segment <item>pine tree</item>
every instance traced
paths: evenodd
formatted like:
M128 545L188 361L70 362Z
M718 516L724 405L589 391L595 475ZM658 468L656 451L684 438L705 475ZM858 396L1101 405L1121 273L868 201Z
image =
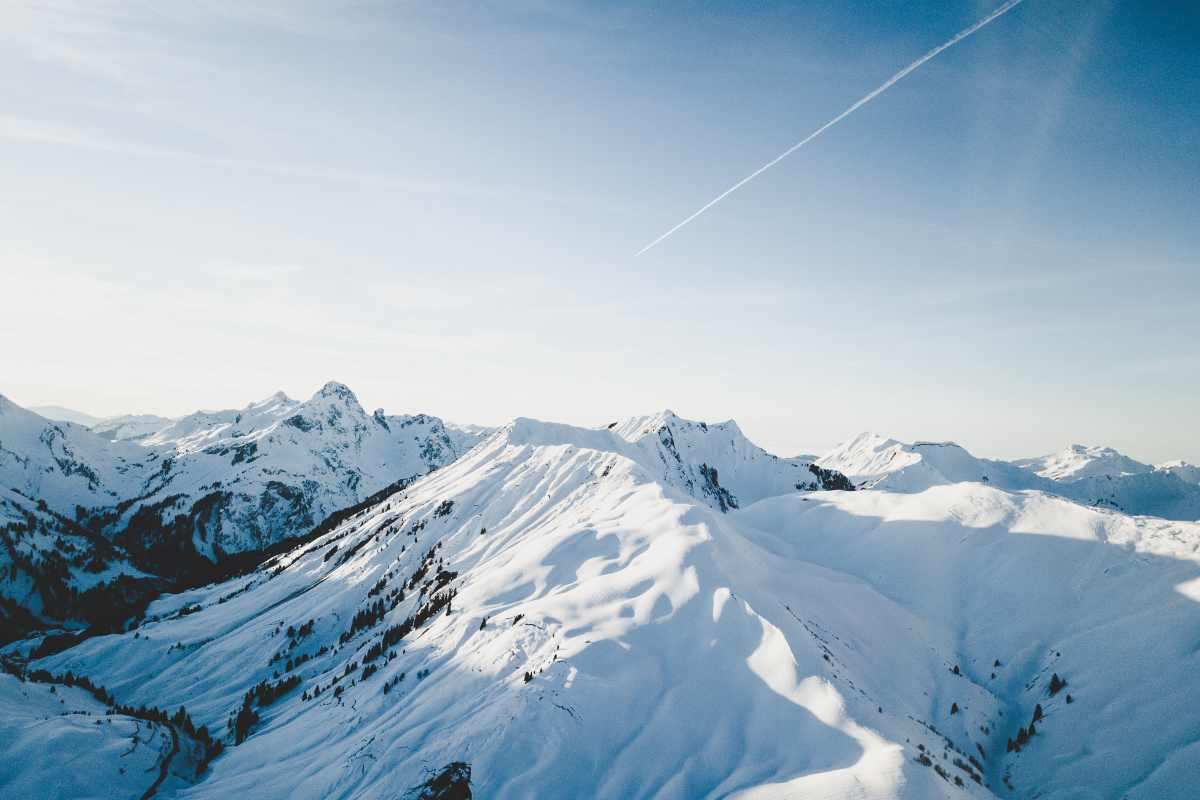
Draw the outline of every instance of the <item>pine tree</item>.
M950 710L950 714L953 715L958 713L959 709L956 702L954 704L953 702Z

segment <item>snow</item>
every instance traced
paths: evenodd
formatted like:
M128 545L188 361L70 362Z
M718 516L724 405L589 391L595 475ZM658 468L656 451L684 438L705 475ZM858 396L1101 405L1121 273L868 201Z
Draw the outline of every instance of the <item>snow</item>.
M45 418L56 421L69 422L85 427L89 427L101 421L101 418L82 412L61 406L51 405L30 407L29 410Z
M766 497L815 487L813 474L808 468L812 461L802 458L782 459L767 452L750 441L733 420L711 424L683 419L668 409L657 414L630 418L613 424L611 429L615 435L639 448L643 452L639 457L646 463L660 462L663 481L719 508L723 499L734 507L751 503ZM711 467L716 473L700 468Z
M47 611L47 576L60 570L45 553L65 556L66 582L79 592L120 575L145 578L147 571L172 579L182 550L215 562L230 554L262 550L286 538L304 534L333 512L356 504L385 487L450 463L482 438L489 429L446 426L439 418L421 414L409 416L366 415L350 388L331 381L305 402L292 400L281 392L237 410L199 412L161 425L156 418L119 418L97 433L74 424L47 420L0 396L0 537L8 547L0 547L0 599L42 616ZM39 544L28 529L33 524L46 540Z
M1063 451L1039 458L1019 460L1014 463L1044 477L1056 480L1075 480L1087 477L1110 476L1117 477L1148 472L1154 468L1126 456L1111 448L1075 444Z
M593 430L518 418L458 459L246 577L157 601L137 632L94 638L34 666L85 673L124 702L186 707L196 720L221 733L249 687L289 672L284 659L312 656L290 669L303 683L266 708L246 741L216 759L206 779L179 789L177 797L396 797L453 760L470 762L475 796L833 798L1025 797L1190 798L1197 774L1195 707L1195 643L1200 637L1200 525L1100 510L1036 490L1015 490L946 476L979 469L954 446L866 442L861 462L883 477L915 469L939 482L902 490L799 492L782 478L803 468L760 456L730 423L702 426L666 412ZM365 677L368 649L430 597L439 569L456 592L451 603L371 662L379 671ZM1045 710L1036 736L1016 754L1004 749L1038 704ZM704 490L702 464L716 468L737 507ZM352 618L386 596L383 619L351 634ZM885 451L908 464L890 473L875 466ZM1050 697L1046 687L1052 672L1068 679L1069 689ZM925 752L947 777L918 761ZM431 552L428 577L413 581ZM311 635L288 634L310 620Z
M1032 489L1069 498L1085 505L1113 508L1130 514L1151 515L1180 520L1200 520L1200 484L1185 480L1188 471L1156 470L1108 448L1076 445L1054 456L1011 462L978 458L953 442L919 442L908 444L866 432L838 446L817 460L818 465L838 470L862 487L902 492L919 492L934 486L963 482L981 482L1011 490Z
M106 715L106 707L82 689L46 685L21 681L9 674L0 673L0 794L10 800L74 800L140 797L157 777L159 760L172 744L164 726L121 715Z
M1195 465L1181 460L1176 460L1156 465L1154 470L1170 473L1178 477L1185 482L1200 484L1200 466Z
M138 441L149 437L173 423L172 419L155 415L122 415L96 421L88 427L94 433L111 441Z

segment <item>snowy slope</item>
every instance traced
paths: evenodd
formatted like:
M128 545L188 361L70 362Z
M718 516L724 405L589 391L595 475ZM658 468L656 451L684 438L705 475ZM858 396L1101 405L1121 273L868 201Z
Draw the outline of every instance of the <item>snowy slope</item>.
M713 440L662 415L598 430L517 419L453 463L244 578L158 600L137 632L94 638L34 666L85 674L124 702L185 707L232 745L182 797L406 797L449 764L465 762L476 797L741 798L1190 797L1197 771L1195 643L1200 637L1200 527L1091 509L1054 496L961 482L916 492L789 492L733 509L681 479L659 431L667 427L676 452L695 450L699 463L720 462L721 483L750 497L774 475L749 453L728 457L729 429ZM1041 704L1036 733L1015 753L1005 749ZM1067 689L1049 694L1051 674L1067 679Z
M142 483L144 451L132 445L115 445L98 437L83 427L72 423L51 421L20 407L0 394L0 484L24 495L34 502L41 501L55 509L73 516L75 506L93 507L111 504L135 493Z
M871 433L863 433L837 447L816 461L819 465L840 471L858 485L868 488L882 488L901 492L918 491L938 485L968 481L986 482L1012 489L1042 488L1051 484L1010 463L977 458L954 442L920 442L908 444Z
M1042 457L1018 460L1013 463L1046 478L1067 481L1090 477L1120 476L1150 472L1154 468L1124 455L1112 448L1074 444L1062 451Z
M168 418L155 415L123 415L115 417L101 419L88 426L90 430L103 438L113 441L136 441L146 438L171 425L173 421Z
M50 420L73 423L85 427L90 427L100 422L101 418L65 407L53 405L30 407L30 411Z
M978 458L953 442L920 442L909 444L866 432L838 446L816 461L819 465L842 472L860 487L912 493L941 485L963 482L980 482L1010 490L1035 490L1065 497L1086 505L1107 507L1128 513L1182 520L1200 520L1200 484L1190 483L1169 470L1155 470L1107 448L1073 447L1055 456L1012 462Z
M139 499L110 524L122 532L118 539L137 552L152 554L162 547L169 559L182 537L204 558L217 561L227 554L259 550L311 528L333 512L352 505L389 484L423 474L451 462L475 442L471 437L449 432L439 419L425 415L405 416L367 415L347 386L330 382L303 404L278 394L239 411L201 412L181 419L139 442L161 469L139 495Z
M1167 472L1175 475L1185 482L1200 484L1200 466L1199 466L1180 460L1166 462L1155 466L1155 471Z
M74 424L47 420L0 397L0 632L27 614L52 619L81 616L85 599L74 595L125 577L120 589L121 599L129 596L128 580L140 581L153 575L184 584L202 578L229 555L256 552L307 532L330 514L357 503L391 484L425 474L454 460L480 439L487 430L447 426L437 417L366 414L349 388L330 382L305 403L292 400L280 393L239 410L200 412L155 427L153 434L131 429L128 420L100 435Z
M0 796L13 800L35 800L52 797L106 800L113 798L138 799L157 777L159 760L171 749L171 739L164 727L122 715L107 716L105 707L82 689L23 682L0 672L0 747L4 768L0 770Z
M686 420L667 410L657 414L631 418L607 426L618 436L639 448L644 463L660 465L660 480L706 502L716 508L726 510L748 504L769 496L825 488L852 488L839 476L812 469L812 461L803 458L783 459L771 454L749 441L733 420L712 424Z
M103 621L113 598L135 604L154 588L147 575L133 565L129 555L99 532L79 524L78 508L108 507L139 491L143 452L131 446L112 446L76 424L50 421L0 396L0 641L8 639L42 619L76 618L94 623Z

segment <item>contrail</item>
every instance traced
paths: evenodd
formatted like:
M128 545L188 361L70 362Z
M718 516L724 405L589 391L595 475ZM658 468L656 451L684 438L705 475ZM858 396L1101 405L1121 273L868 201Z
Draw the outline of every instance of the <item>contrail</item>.
M634 257L640 256L694 220L728 196L802 147L877 97L905 77L941 53L970 36L1020 4L1024 0L1009 0L993 12L957 34L946 42L929 51L897 73L835 117L783 152L736 183L637 252Z

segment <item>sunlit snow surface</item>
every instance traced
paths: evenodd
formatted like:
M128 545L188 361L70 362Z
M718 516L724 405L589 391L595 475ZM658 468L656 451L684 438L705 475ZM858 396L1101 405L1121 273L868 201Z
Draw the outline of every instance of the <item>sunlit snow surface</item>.
M1086 505L1106 507L1129 513L1192 521L1200 520L1200 469L1181 461L1155 467L1140 463L1110 448L1074 445L1061 452L1047 456L1010 462L978 458L954 442L917 442L909 444L866 432L845 442L816 461L819 465L840 471L862 487L902 492L922 491L932 486L961 482L983 482L1009 490L1033 489L1065 497Z
M110 798L138 798L157 779L159 760L170 750L171 739L165 726L121 715L107 715L106 707L81 689L39 684L19 681L8 674L0 674L0 797L16 800L40 798L69 798L103 800Z
M187 708L195 721L221 733L249 687L287 669L275 654L314 656L293 670L303 683L267 709L247 740L216 759L206 779L178 790L178 797L399 797L453 760L471 763L475 797L582 797L927 798L932 797L1181 798L1194 796L1200 758L1196 643L1200 640L1200 526L1092 509L1033 490L1009 491L976 481L905 487L905 491L776 492L780 470L720 431L660 415L593 430L520 419L493 434L459 460L246 578L156 601L137 633L100 637L32 666L87 674L123 702ZM452 606L412 632L364 679L366 650L421 603L418 589L340 646L355 614L407 582L433 547L438 568L454 573ZM701 464L720 464L718 481L742 501L724 514L695 479ZM1041 703L1036 736L1015 754L1004 748ZM1050 698L1047 688L1052 672L1068 680L1068 688ZM285 631L313 619L313 634L296 640ZM664 451L662 427L670 427L673 446Z
M415 477L449 463L484 437L488 429L456 427L429 415L386 416L382 410L366 414L349 388L331 381L304 403L279 393L240 409L197 413L175 420L146 416L105 420L91 429L67 422L53 422L0 397L0 601L39 616L69 589L80 593L118 577L146 578L126 550L135 547L167 553L138 565L169 580L172 555L188 551L215 562L230 554L261 550L309 531L330 514L357 503L397 481ZM47 623L64 622L49 612Z

